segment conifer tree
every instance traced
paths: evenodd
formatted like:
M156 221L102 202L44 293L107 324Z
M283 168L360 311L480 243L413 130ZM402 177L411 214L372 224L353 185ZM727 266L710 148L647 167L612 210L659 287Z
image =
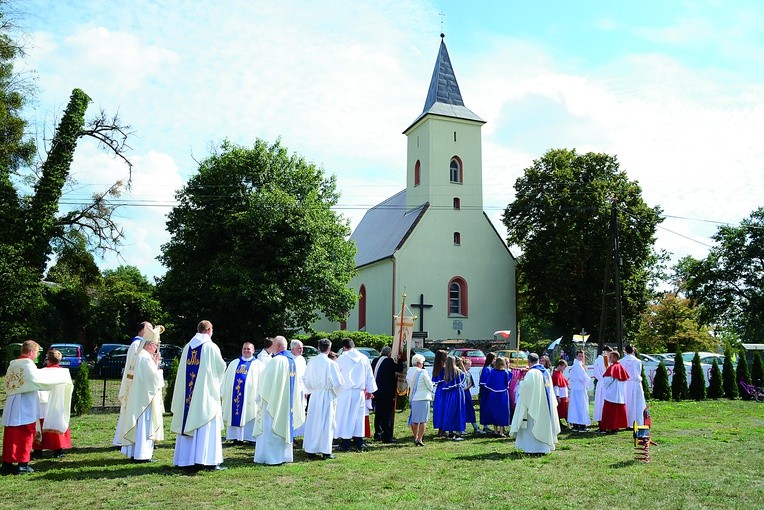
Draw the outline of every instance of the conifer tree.
M645 399L649 399L650 397L650 388L647 377L646 376L644 368L644 364L641 367L641 373L642 383L643 393L645 397Z
M179 358L174 358L168 370L167 378L166 376L165 381L165 393L164 400L165 410L170 411L172 406L172 402L173 398L175 381L177 376L177 372L179 367Z
M689 389L690 398L697 401L704 400L706 396L705 378L703 369L701 363L699 353L696 352L692 360L691 379Z
M753 385L760 386L764 386L764 364L760 354L757 350L754 354L753 361L751 368L751 381Z
M667 401L671 399L671 394L669 385L668 372L665 364L661 361L658 365L653 383L652 398L658 400Z
M718 363L716 359L714 359L712 364L711 371L709 379L709 385L707 393L707 397L710 399L716 399L721 398L724 394L723 392L721 372L719 368Z
M88 366L83 362L75 376L73 382L73 388L71 408L71 414L79 416L90 411L93 404L90 388Z
M751 383L751 378L745 352L746 351L742 350L738 354L738 363L736 368L735 381L736 385L743 381L749 384ZM750 400L751 396L745 391L740 391L740 395L743 400Z
M688 399L688 394L687 377L684 362L681 351L677 349L674 361L673 374L671 386L671 390L672 398L677 401Z
M724 395L727 399L735 399L738 395L737 383L735 379L735 370L732 363L732 357L731 348L725 348L722 376Z

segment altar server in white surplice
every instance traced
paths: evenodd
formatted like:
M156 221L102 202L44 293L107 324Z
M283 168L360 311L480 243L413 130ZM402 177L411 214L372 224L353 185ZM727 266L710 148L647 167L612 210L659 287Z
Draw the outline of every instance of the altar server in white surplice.
M591 423L589 411L589 405L588 388L591 381L591 378L586 371L584 364L585 359L583 351L579 350L570 371L569 383L570 387L570 397L567 422L571 425L573 432L578 432L585 431Z
M378 389L368 357L357 350L352 339L346 338L342 340L342 353L336 361L343 377L343 386L338 396L337 409L337 428L334 435L341 439L339 451L349 451L351 446L351 439L355 449L363 452L366 448L364 444L367 397Z
M308 362L303 381L305 389L310 396L304 430L303 448L310 458L334 458L332 447L336 424L336 410L337 396L344 381L336 362L328 358L331 347L331 341L327 339L321 339L318 343L319 355L314 357Z
M620 363L628 374L629 378L624 384L625 398L627 417L627 426L631 427L635 421L640 425L644 425L644 414L646 405L642 381L642 362L635 356L635 352L633 346L629 344L625 348L626 355L620 359Z
M596 379L595 398L593 417L594 421L599 422L602 418L602 411L604 404L604 387L603 382L604 374L609 365L609 353L613 351L609 346L605 345L602 354L595 360L593 368L594 374L594 378Z
M200 322L197 328L198 332L183 349L176 378L171 409L173 414L171 431L177 434L173 464L180 467L188 468L227 469L221 465L223 460L222 449L222 415L220 389L226 367L217 345L212 342L213 325L205 320Z

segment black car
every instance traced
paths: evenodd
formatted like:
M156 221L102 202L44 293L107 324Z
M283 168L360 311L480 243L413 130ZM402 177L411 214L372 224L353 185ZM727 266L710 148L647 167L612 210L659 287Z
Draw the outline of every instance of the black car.
M160 367L163 371L164 375L167 376L170 367L175 359L179 359L182 353L182 348L178 346L171 344L160 344L160 354L161 356Z
M95 365L95 374L97 377L108 378L120 378L125 367L127 354L129 347L128 345L120 345L109 352L99 359Z

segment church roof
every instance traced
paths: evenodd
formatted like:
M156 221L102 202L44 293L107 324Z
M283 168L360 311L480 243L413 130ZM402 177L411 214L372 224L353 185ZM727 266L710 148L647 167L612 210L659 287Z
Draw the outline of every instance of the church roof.
M406 131L419 121L423 117L428 114L459 118L485 123L481 118L465 107L461 94L442 34L441 42L423 111Z
M355 259L357 268L392 256L396 250L400 248L427 208L428 203L406 211L406 191L404 190L368 210L353 233L350 239L356 243L358 249Z

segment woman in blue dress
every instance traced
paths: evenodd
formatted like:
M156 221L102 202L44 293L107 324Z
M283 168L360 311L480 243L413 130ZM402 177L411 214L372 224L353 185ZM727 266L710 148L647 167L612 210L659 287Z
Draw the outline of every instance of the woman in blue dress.
M490 352L486 356L485 363L481 371L479 379L479 399L480 419L480 423L483 427L483 431L487 433L493 432L490 426L492 423L492 417L490 411L485 404L485 397L487 393L484 387L488 377L493 368L492 366L496 357L495 353Z
M443 401L442 406L442 415L441 428L447 433L447 437L456 441L462 441L461 431L465 429L466 421L464 395L465 377L464 372L460 371L456 364L456 358L452 356L448 356L446 361L443 380L441 381Z
M506 433L506 427L510 425L510 404L508 387L512 377L511 373L507 368L506 358L502 357L498 357L495 361L493 370L487 375L484 387L485 396L484 403L487 412L489 416L490 424L494 426L494 433L501 437L505 437Z
M442 394L444 371L447 354L445 350L440 349L435 352L435 358L433 363L432 382L435 389L435 394L432 406L433 416L433 428L438 430L438 436L445 435L442 430L442 404L443 398Z

